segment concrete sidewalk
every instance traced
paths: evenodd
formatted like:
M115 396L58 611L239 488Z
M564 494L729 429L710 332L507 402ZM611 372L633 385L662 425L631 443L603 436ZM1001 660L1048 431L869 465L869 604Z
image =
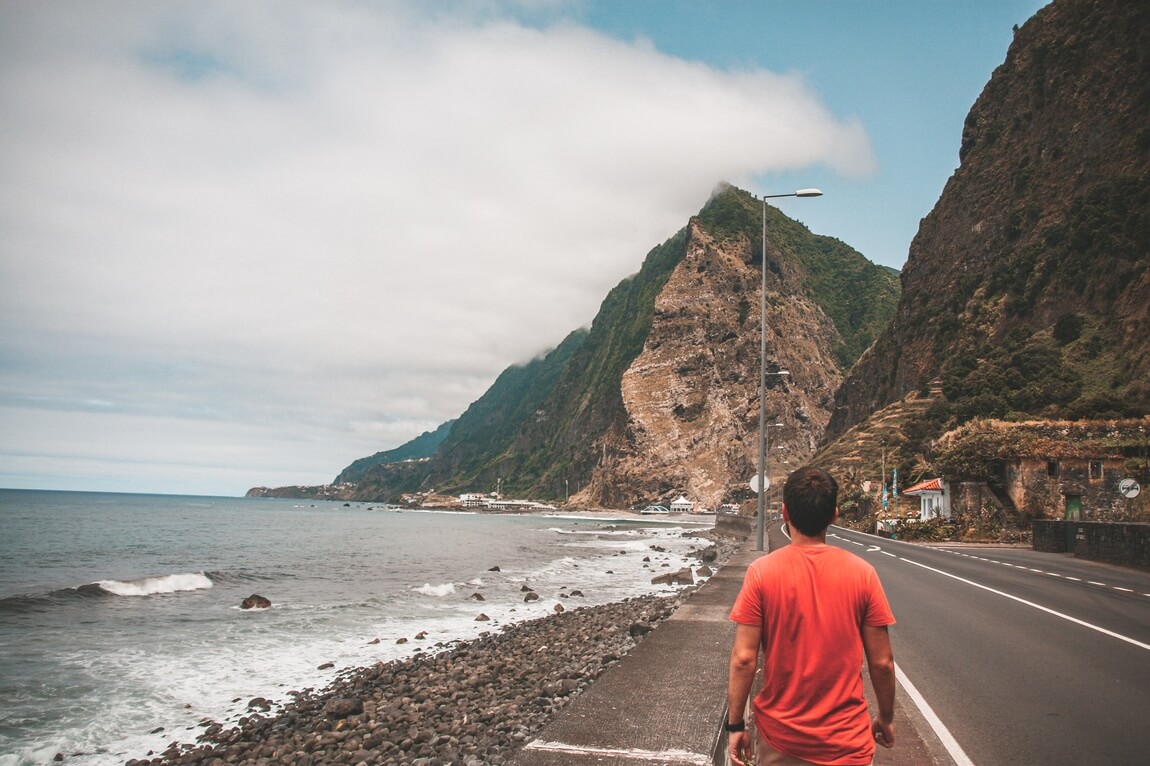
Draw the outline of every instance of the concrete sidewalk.
M725 719L728 663L735 627L727 618L749 564L759 556L753 540L682 604L672 617L647 636L638 646L568 705L510 762L508 766L551 766L593 764L600 766L718 766L726 763L725 738L720 726ZM896 746L891 750L878 749L875 766L942 766L952 763L915 708L900 690L896 702ZM769 549L788 543L775 526L770 529Z

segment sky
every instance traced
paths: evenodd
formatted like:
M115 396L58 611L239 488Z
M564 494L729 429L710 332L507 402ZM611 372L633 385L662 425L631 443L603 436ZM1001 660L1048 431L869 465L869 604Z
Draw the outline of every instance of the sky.
M251 487L327 483L352 460L397 446L461 414L511 364L527 362L591 321L610 288L638 270L646 253L681 229L723 181L762 196L817 186L824 197L771 201L816 233L841 239L874 262L901 269L917 229L957 166L963 120L1022 24L1046 3L1036 0L786 0L691 2L680 0L291 1L9 0L0 4L0 487L237 496Z

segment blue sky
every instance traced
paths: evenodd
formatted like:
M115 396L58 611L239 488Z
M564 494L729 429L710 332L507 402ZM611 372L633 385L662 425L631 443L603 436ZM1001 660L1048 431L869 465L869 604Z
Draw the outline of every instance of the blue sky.
M589 5L583 19L595 27L624 38L647 37L663 52L730 70L761 68L798 74L836 117L857 118L868 132L875 154L875 171L858 178L846 177L820 165L762 177L757 192L785 191L808 186L822 187L827 195L814 204L804 201L781 205L817 233L839 237L877 263L901 269L919 222L935 204L944 184L957 167L963 120L993 71L1003 61L1016 24L1021 25L1047 2L1035 0L988 0L969 2L934 0L814 0L810 2L741 2L703 3L678 0L674 2L608 2Z
M779 207L818 233L840 238L877 263L901 268L914 234L956 166L963 120L1020 26L1044 4L1033 1L594 2L555 0L508 2L69 2L0 4L0 399L0 486L237 495L251 486L323 483L356 458L393 447L460 414L510 364L528 360L592 319L606 292L700 208L720 180L763 194L817 185L824 198L779 201Z

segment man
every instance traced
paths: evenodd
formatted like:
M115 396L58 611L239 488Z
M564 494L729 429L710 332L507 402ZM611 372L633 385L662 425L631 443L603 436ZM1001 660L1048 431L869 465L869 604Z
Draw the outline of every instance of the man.
M826 543L826 529L837 516L837 483L827 472L806 466L792 473L783 488L783 512L792 543L756 560L747 570L743 586L729 617L738 624L730 661L727 726L729 755L734 766L744 766L753 742L743 718L761 650L764 657L764 687L754 700L754 728L757 732L757 766L826 764L863 765L872 763L876 742L888 748L893 746L894 664L887 626L895 622L875 569L862 558ZM879 708L872 721L868 712L861 672L864 653Z

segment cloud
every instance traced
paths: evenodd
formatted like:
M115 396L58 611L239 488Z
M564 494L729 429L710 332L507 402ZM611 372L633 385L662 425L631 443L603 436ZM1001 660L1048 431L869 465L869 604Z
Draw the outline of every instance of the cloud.
M645 42L616 40L561 19L528 25L490 5L482 16L448 15L407 3L57 3L5 5L0 13L0 306L0 405L19 429L4 427L0 455L39 453L66 462L140 450L157 476L190 462L230 483L249 465L249 478L218 492L264 482L279 458L330 477L352 459L400 443L462 412L510 362L525 361L591 320L609 288L640 266L643 255L685 223L720 179L748 185L764 173L818 164L850 176L874 170L869 139L859 123L834 117L797 76L760 71L721 71L664 55ZM204 491L177 481L171 491ZM75 423L65 451L60 434Z

